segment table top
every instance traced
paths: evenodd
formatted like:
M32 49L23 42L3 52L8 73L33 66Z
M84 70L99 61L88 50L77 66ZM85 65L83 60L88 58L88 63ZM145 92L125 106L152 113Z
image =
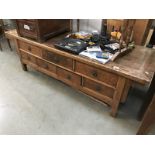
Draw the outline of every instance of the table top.
M72 54L66 52L55 48L54 45L55 42L63 38L66 34L60 35L51 39L46 42L42 43L39 43L35 41L25 38L21 37L18 35L16 30L11 30L5 32L7 38L13 39L17 39L25 41L34 45L41 46L39 47L45 48L52 51L60 54L77 60L85 63L90 64L97 67L117 74L133 81L142 84L146 84L150 83L154 74L155 70L155 51L154 49L150 49L143 46L136 46L131 52L124 56L115 60L114 62L109 62L106 64L102 64L80 56Z

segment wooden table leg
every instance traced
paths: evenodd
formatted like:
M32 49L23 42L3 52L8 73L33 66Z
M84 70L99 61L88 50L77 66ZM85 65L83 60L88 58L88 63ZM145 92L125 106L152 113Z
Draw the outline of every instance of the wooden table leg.
M121 96L122 96L126 81L126 79L122 77L120 77L118 81L115 93L113 98L113 102L111 112L111 116L116 117L119 105L121 100Z
M12 51L12 49L10 41L7 37L6 40L11 51Z
M153 97L153 95L155 91L155 73L154 75L149 88L147 92L146 97L140 110L138 114L138 120L140 120L141 121L143 117L145 112L146 112L146 110L151 102L151 101Z
M124 88L123 93L121 97L121 103L124 103L126 101L130 87L131 87L132 81L130 80L126 80L126 83Z
M147 134L151 127L155 122L155 93L154 96L145 114L141 124L137 133L137 135L140 135Z
M21 63L22 67L22 68L24 71L28 71L27 66L26 64Z

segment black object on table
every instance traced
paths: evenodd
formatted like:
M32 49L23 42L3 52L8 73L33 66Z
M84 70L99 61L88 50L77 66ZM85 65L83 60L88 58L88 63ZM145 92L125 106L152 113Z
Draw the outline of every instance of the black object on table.
M68 38L64 38L64 39L56 43L55 46L56 47L58 48L74 54L78 54L84 50L86 49L87 45L87 43L79 39Z

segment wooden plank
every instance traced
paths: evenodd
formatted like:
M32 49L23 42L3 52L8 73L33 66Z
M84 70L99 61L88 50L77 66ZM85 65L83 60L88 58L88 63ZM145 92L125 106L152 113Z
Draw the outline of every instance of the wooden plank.
M128 95L129 90L131 86L132 82L131 80L126 80L125 86L123 92L122 96L121 97L121 103L124 103L125 102Z
M125 85L126 81L126 79L122 77L120 77L118 81L118 82L115 93L113 99L112 107L111 112L111 116L116 117L117 113L121 98Z

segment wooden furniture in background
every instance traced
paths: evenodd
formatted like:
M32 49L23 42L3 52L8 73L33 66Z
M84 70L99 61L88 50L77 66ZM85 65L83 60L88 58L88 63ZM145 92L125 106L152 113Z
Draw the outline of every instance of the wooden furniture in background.
M133 30L133 40L134 40L136 45L144 45L148 35L150 29L152 24L152 20L150 19L136 19L135 22ZM108 33L112 31L113 27L118 30L121 29L122 25L123 27L124 21L125 20L127 19L107 19L107 31ZM104 21L103 19L103 23L104 25Z
M130 44L133 40L133 28L136 21L135 19L126 19L122 20L116 19L115 20L111 19L109 19L102 21L103 23L102 22L101 34L109 38L110 36L110 39L118 42L120 47L118 51L115 53L111 59L111 61L115 61L116 59L125 55L131 52L132 48L129 48L129 42Z
M135 42L135 44L140 45L144 45L146 41L148 34L152 24L152 20L150 19L136 19L136 22L134 28L134 32L133 39Z
M11 50L12 50L11 45L9 39L5 38L5 31L8 31L9 29L9 25L8 24L4 24L3 20L1 18L0 21L0 50L2 51L1 41L4 39L6 39L7 42L10 49Z
M123 27L124 20L122 19L109 19L105 20L107 21L107 32L109 33L113 31L115 30L113 29L119 30L117 31L121 30L122 25ZM103 22L104 22L104 21L103 20Z
M6 36L11 39L14 39L20 59L23 69L27 72L27 65L32 67L39 71L44 73L59 80L84 93L100 101L104 104L105 103L111 107L111 115L116 116L120 102L125 100L127 96L130 85L134 82L144 85L148 84L151 82L153 74L155 71L155 52L151 49L146 48L138 46L129 54L124 56L123 59L118 59L114 62L110 62L104 65L94 61L72 54L63 51L55 48L54 45L55 42L63 38L66 34L55 37L49 40L44 43L39 43L32 40L21 37L17 34L16 30L12 31L6 32Z
M149 107L148 107L143 119L141 124L138 130L137 135L140 135L147 134L151 128L155 123L155 92L154 95L150 104Z
M17 31L20 36L27 37L35 40L39 42L43 42L50 38L54 36L71 30L71 21L68 19L20 19L16 20L17 27Z

